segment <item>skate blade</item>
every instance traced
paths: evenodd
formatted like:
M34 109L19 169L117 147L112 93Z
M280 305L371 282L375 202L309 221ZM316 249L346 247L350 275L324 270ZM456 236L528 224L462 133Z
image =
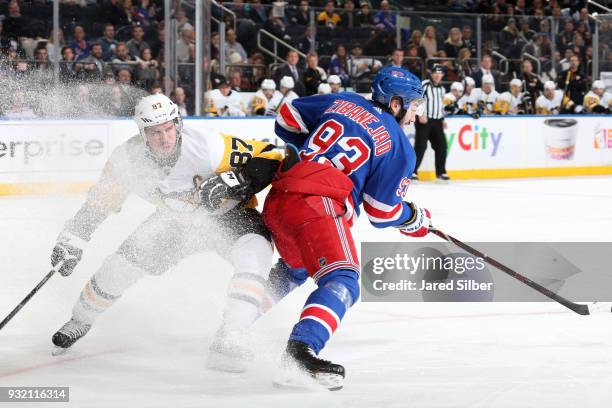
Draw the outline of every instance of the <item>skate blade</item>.
M55 345L51 352L52 356L59 356L64 354L68 352L69 348L64 348L56 346Z
M436 179L435 183L438 184L440 184L445 185L450 184L450 180L446 180Z
M213 370L231 373L242 373L247 371L247 364L248 360L242 359L234 356L230 356L226 355L214 350L210 350L208 357L207 364L207 368Z
M285 389L299 391L303 391L307 390L312 391L321 391L325 390L334 391L339 390L343 388L343 382L344 378L340 375L328 373L318 373L313 377L300 370L285 370L274 378L272 383L275 388Z

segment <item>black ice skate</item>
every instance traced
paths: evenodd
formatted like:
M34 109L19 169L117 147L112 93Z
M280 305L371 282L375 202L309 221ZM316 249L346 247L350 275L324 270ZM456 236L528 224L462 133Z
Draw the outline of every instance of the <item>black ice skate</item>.
M72 319L65 324L53 335L52 340L53 344L56 346L52 352L53 356L62 354L68 350L75 342L87 334L91 327L91 325L82 323L74 319Z
M343 389L343 383L345 376L345 371L344 366L319 358L307 344L293 340L289 340L283 359L283 365L285 369L291 366L295 366L300 370L306 373L316 381L320 385L332 391ZM281 386L295 386L293 381L279 381L274 384Z

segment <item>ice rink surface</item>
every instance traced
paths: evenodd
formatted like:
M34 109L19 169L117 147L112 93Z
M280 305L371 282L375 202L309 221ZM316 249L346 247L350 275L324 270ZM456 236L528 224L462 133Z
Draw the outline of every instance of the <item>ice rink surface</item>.
M253 343L258 355L247 374L225 374L205 369L208 346L219 322L231 266L211 252L190 257L161 277L145 277L97 321L91 332L63 357L51 357L51 335L69 318L72 307L86 281L135 226L152 211L152 207L137 198L129 198L120 214L111 216L96 233L74 275L67 279L56 275L0 334L0 386L70 386L70 407L326 407L397 407L570 408L609 407L612 401L612 313L581 317L554 303L455 303L451 304L395 303L359 303L354 306L322 355L347 367L346 387L340 392L287 391L273 388L271 382L289 332L312 285L301 287L255 324ZM435 226L465 241L612 241L612 177L574 178L455 182L447 186L424 182L411 186L410 198L431 211ZM56 197L0 197L0 315L2 319L49 270L49 254L64 221L80 207L85 195ZM363 216L353 230L356 241L399 241L405 239L394 230L374 230ZM16 407L41 406L22 402Z

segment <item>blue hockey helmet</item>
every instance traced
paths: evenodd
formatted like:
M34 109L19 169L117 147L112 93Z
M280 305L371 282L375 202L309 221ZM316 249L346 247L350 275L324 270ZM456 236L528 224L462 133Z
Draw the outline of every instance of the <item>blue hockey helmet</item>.
M388 106L393 97L401 97L403 108L407 110L413 101L422 102L423 98L423 92L421 80L409 71L401 67L387 66L379 71L375 77L372 84L372 99L377 102L382 104Z

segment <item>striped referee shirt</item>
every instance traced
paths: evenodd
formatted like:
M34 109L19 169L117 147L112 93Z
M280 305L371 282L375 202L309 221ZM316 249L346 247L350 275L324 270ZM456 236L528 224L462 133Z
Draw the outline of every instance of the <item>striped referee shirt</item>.
M423 89L423 93L425 100L425 115L430 119L443 119L445 115L444 114L444 108L443 101L445 93L445 89L442 84L434 85L430 80L426 80L422 82Z

